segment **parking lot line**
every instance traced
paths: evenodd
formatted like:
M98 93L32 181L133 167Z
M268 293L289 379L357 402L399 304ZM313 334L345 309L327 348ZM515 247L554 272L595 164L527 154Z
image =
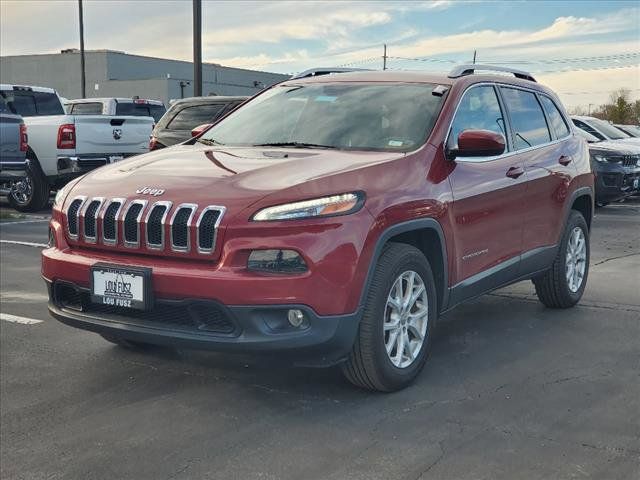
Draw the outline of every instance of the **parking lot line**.
M0 225L4 226L8 225L21 224L38 223L43 222L48 222L51 220L48 218L44 219L28 220L22 220L6 222L0 222Z
M0 320L16 323L29 325L42 323L44 321L25 317L12 315L10 314L0 313Z
M27 246L41 248L46 248L49 246L46 244L42 243L28 242L24 241L4 240L0 240L0 243L6 244L10 244Z

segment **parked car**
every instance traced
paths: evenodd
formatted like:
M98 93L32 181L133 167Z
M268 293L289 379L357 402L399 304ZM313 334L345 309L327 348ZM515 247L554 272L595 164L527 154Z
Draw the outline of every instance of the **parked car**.
M206 97L193 97L175 101L156 125L152 134L150 149L155 150L181 143L191 138L193 129L204 124L208 126L235 108L249 97L243 96L208 96Z
M625 125L615 124L614 126L623 132L632 137L636 138L640 137L640 127L636 125Z
M121 160L126 157L148 151L148 143L154 119L148 117L65 114L58 94L51 88L1 84L0 96L11 113L21 115L29 131L29 143L26 154L29 163L21 189L12 189L8 196L11 205L21 211L34 211L44 208L49 199L50 190L62 187L69 180L97 167ZM20 195L10 193L20 191Z
M633 137L617 128L612 124L603 120L594 117L584 116L572 116L571 118L574 125L578 127L601 140L613 140L632 143L640 146L640 139Z
M242 352L289 352L298 364L324 366L339 364L349 381L366 389L390 391L406 387L418 374L427 360L438 316L466 300L520 280L533 279L540 302L551 308L569 308L581 300L589 270L589 235L593 212L594 180L586 142L572 132L568 118L556 95L524 72L489 66L465 65L445 75L394 71L361 72L287 80L258 94L201 135L171 149L156 151L89 173L57 193L50 225L51 247L42 251L42 273L49 289L51 314L65 324L99 333L109 341L130 347L154 344ZM514 77L476 73L478 69L513 73Z
M148 116L153 118L157 123L166 111L164 104L158 100L141 99L135 97L133 98L88 98L84 99L66 100L65 109L67 113L75 115L85 115Z
M0 97L0 193L6 195L10 192L11 188L21 184L25 176L26 164L26 154L28 142L27 130L21 116L10 113L3 99Z
M592 162L592 168L596 177L596 205L601 207L613 202L632 196L640 194L640 147L626 142L621 142L602 140L574 126L575 131L585 138L589 145L589 149Z

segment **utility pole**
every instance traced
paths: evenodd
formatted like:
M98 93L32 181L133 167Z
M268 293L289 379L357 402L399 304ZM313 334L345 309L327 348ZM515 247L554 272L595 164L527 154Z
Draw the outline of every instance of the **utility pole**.
M474 50L473 59L473 64L476 64L476 56L477 52L478 51Z
M388 45L384 44L383 57L383 70L386 70L387 60L387 46Z
M193 0L193 49L194 81L194 96L202 96L202 54L201 31L201 0Z
M83 12L83 7L82 0L78 0L79 8L79 20L80 42L80 49L81 71L81 98L86 98L86 89L85 66L85 60L84 37Z

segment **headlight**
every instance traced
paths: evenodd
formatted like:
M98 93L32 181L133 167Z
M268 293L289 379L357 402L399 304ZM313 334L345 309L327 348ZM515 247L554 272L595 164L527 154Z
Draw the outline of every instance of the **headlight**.
M596 154L592 154L593 159L599 162L604 163L618 163L622 160L618 157L613 157L598 153L594 153Z
M326 216L342 215L352 213L360 209L364 202L364 194L361 192L353 192L297 202L265 208L257 212L253 217L253 221L268 221L298 219Z

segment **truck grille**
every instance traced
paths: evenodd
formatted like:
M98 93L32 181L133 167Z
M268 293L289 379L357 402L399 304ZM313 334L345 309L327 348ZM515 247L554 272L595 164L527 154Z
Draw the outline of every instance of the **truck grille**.
M622 161L623 165L629 167L636 166L640 166L640 155L628 155L624 156Z
M112 246L123 246L129 248L140 248L151 251L164 251L167 247L164 235L169 235L171 252L210 254L215 250L217 231L225 211L225 207L211 205L203 207L199 212L199 206L195 204L180 204L173 208L172 202L162 201L148 204L147 200L136 199L129 201L122 198L105 199L101 197L88 198L84 197L76 197L70 203L66 213L66 226L69 237L74 240L91 244L102 244ZM191 245L193 236L197 237L196 245Z

